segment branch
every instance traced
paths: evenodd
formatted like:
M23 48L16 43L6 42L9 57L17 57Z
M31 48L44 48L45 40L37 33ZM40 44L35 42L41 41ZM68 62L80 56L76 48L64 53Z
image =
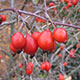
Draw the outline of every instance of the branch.
M72 75L72 74L78 70L79 70L80 66L80 64L78 67L71 71L72 72L68 74L68 76Z
M29 15L41 18L42 19L47 21L47 19L39 15L38 15L35 13L27 12L29 11L18 10L11 8L3 8L5 9L0 9L0 12L8 10L15 12L18 14L18 12L21 13L28 15ZM75 28L80 29L80 26L78 26L70 24L63 23L61 22L54 21L52 22L56 25L61 25L71 27Z
M2 23L0 26L0 29L1 31L5 26L3 25L9 25L16 22L16 20L12 20L14 21L6 22ZM1 27L2 26L4 26L4 27Z
M7 11L12 11L17 13L17 10L13 8L2 8L4 9L0 9L0 12Z
M27 2L27 0L25 0L23 6L22 5L21 10L23 10L24 9Z

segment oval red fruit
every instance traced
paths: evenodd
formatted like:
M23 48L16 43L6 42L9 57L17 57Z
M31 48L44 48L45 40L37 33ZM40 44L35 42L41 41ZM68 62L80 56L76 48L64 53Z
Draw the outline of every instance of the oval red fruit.
M70 2L68 3L67 4L68 7L72 7L72 3Z
M51 69L51 65L47 60L45 63L46 66L45 70L48 71Z
M36 22L41 22L45 23L47 21L42 19L38 17L34 20L36 20Z
M43 70L47 69L46 68L45 62L44 61L41 65L40 69Z
M62 55L60 54L57 55L59 56L57 57L62 58Z
M53 32L53 38L60 43L62 43L66 41L68 37L67 31L63 28L56 28Z
M26 42L24 48L24 52L26 52L26 53L31 55L32 57L34 55L38 48L38 46L36 40L28 34L26 34Z
M72 2L74 6L77 5L78 1L79 0L72 0Z
M40 32L37 31L33 33L32 36L37 42L39 35L40 37Z
M28 61L27 66L30 65L32 69L33 67L33 65L30 61L29 63Z
M2 19L2 21L5 21L6 20L6 16L5 15L1 15Z
M54 6L56 4L52 2L50 2L49 5L49 7Z
M80 44L76 44L76 48L80 48Z
M54 10L56 10L56 7L53 7L55 8L51 8Z
M59 74L59 80L64 80L64 76L61 74Z
M52 34L49 29L44 31L40 34L40 35L38 39L38 46L42 49L46 51L50 50L52 48L53 44L53 39Z
M38 21L39 23L39 18L38 17L35 19L37 23Z
M63 50L65 48L62 46L60 46L60 49Z
M31 74L33 70L31 66L29 65L27 66L26 67L26 71L25 69L26 73L26 74L30 75Z
M64 62L64 66L66 67L67 66L67 62Z
M11 44L12 44L14 48L18 50L23 48L25 44L25 39L22 33L18 32L17 32L13 34L11 38Z
M70 56L72 58L73 58L75 54L75 50L73 49L71 50L70 51L69 57Z
M20 65L19 63L19 68L22 68L23 64L22 62Z

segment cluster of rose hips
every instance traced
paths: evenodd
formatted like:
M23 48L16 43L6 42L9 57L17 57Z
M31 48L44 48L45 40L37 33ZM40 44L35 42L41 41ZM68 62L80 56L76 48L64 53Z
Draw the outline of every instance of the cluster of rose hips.
M28 62L26 66L26 69L25 70L26 74L31 75L31 74L33 71L33 63L32 62ZM47 61L46 61L42 63L40 67L41 70L44 70L49 71L51 68L51 64ZM22 62L20 65L19 63L19 68L22 68L23 64Z
M78 0L59 0L62 2L66 2L67 4L67 6L65 6L66 9L70 7L72 7L72 5L76 6L78 4Z
M54 28L53 34L49 29L43 30L45 31L39 32L37 31L32 34L32 36L31 36L28 34L27 33L25 38L24 35L22 33L18 32L17 32L14 34L13 35L11 38L10 49L13 50L11 51L15 53L19 50L24 50L24 52L32 56L34 55L38 48L39 46L42 50L46 51L50 51L50 52L54 51L54 50L56 47L56 41L60 43L66 42L66 41L68 37L68 35L65 29L63 28L56 28L55 30ZM46 61L42 63L40 69L43 70L49 71L51 68L51 64L47 61ZM27 62L26 70L26 74L30 75L33 71L33 65L30 61L28 64ZM74 56L75 50L73 50L75 49L71 50L69 55L72 59ZM64 76L61 74L59 74L59 80L64 80ZM64 66L67 66L67 62L64 62ZM24 65L22 64L20 64L19 67L20 68ZM60 54L57 56L62 57L62 55ZM62 46L61 49L64 49Z
M25 38L24 35L22 33L18 32L14 33L11 38L10 48L13 53L16 53L23 50L24 52L32 56L34 55L38 48L39 46L42 50L46 51L50 51L50 52L54 51L54 50L56 47L56 41L59 41L57 42L62 43L66 41L68 37L68 35L65 29L61 28L58 28L54 29L53 33L48 29L47 29L40 33L41 32L35 32L31 35L33 36L31 36L28 34L27 33Z
M51 68L51 64L47 61L46 61L42 63L40 69L43 70L49 71Z
M0 15L0 24L6 20L6 16L4 15Z
M31 75L33 71L33 64L30 62L28 62L26 66L26 67L25 71L27 75ZM42 63L40 67L41 70L44 70L49 71L51 68L51 64L47 61L46 61ZM65 75L59 74L59 80L64 80L65 79L64 76ZM20 68L24 65L22 64L20 64L19 67ZM65 66L68 64L65 62L64 65Z
M31 74L33 71L33 63L32 62L28 62L26 66L25 71L27 75L31 75ZM19 63L19 68L22 68L23 67L23 63L21 63L20 65Z
M24 52L32 56L34 55L38 48L37 42L36 41L33 37L28 34L27 33L25 38L24 35L22 33L18 32L16 32L16 34L15 32L11 38L10 48L13 53L17 53L23 50L24 50Z
M39 32L37 31L32 34L32 36L31 36L28 34L27 33L25 38L24 35L22 33L18 32L14 33L11 38L10 48L13 53L16 54L18 52L23 50L23 51L31 56L33 56L36 52L39 46L42 50L46 51L50 51L50 52L54 51L54 50L56 47L56 41L60 43L62 43L66 41L68 37L68 35L65 29L63 28L56 28L55 30L54 28L53 34L49 29L43 30L45 31ZM49 71L51 68L51 64L47 61L46 61L42 63L40 69L43 70ZM27 62L26 70L26 74L30 75L32 73L33 69L33 64L29 62L28 64ZM24 65L22 64L20 64L19 67L20 68ZM64 63L64 66L68 65L66 64L68 63Z
M65 0L66 1L68 6L71 7L72 7L72 3L75 7L77 5L78 1L79 0L67 0L69 1Z
M29 62L28 62L26 66L26 67L25 71L27 75L31 75L33 71L33 63ZM40 67L41 70L49 71L51 68L51 64L47 61L46 61L42 63ZM59 80L64 80L64 76L61 74L59 74ZM22 68L23 64L22 62L19 66L19 68ZM64 66L67 66L67 62L66 63L65 61Z

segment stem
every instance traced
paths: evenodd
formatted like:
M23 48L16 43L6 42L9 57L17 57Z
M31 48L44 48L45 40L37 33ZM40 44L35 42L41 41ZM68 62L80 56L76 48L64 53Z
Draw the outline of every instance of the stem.
M13 59L12 54L11 54L10 55L10 62L9 71L10 71L12 67ZM10 38L13 34L14 32L14 24L11 24L11 33ZM11 0L11 6L13 9L14 5L14 0ZM9 74L9 79L12 80L12 74ZM13 20L13 12L11 15L11 20ZM10 52L11 53L11 50Z

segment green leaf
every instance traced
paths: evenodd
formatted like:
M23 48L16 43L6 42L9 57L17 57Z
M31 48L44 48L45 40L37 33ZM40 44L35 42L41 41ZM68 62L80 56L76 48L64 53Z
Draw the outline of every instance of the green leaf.
M57 43L57 47L60 47L59 43L58 45Z
M45 74L40 74L39 76L42 78L43 78L47 75Z
M38 1L40 0L32 0L34 4L38 4Z
M72 42L70 41L66 44L70 45Z

